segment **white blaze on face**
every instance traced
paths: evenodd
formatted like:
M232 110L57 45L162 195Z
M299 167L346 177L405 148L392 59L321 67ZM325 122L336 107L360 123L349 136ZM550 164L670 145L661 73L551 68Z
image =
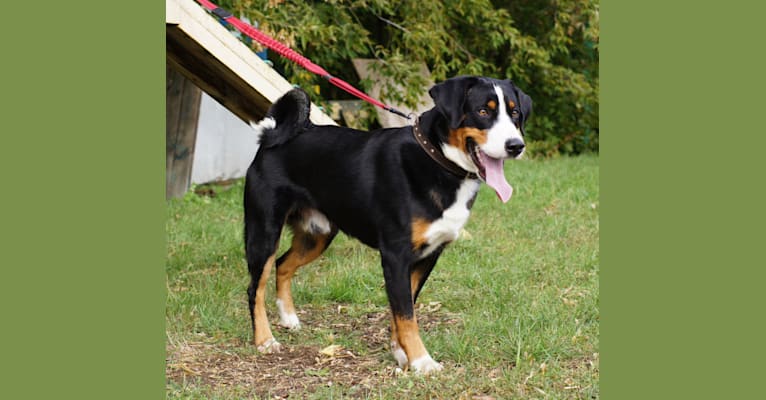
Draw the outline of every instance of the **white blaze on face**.
M503 169L504 161L509 155L506 149L506 143L511 139L517 138L523 140L507 111L506 106L504 93L500 87L495 84L494 89L496 94L498 103L498 113L494 123L487 132L487 141L483 144L479 146L479 157L484 168L485 172L485 182L495 190L501 201L506 202L510 199L513 190L505 178Z
M486 143L480 146L480 149L489 156L495 158L505 158L509 156L505 149L505 145L507 141L513 138L523 139L519 131L516 127L507 111L504 93L500 87L495 84L494 89L497 96L498 108L498 113L496 121L488 131Z

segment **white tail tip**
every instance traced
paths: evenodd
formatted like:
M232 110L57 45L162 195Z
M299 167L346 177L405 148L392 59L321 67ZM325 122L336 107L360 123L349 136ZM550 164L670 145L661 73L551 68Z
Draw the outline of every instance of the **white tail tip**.
M265 129L274 129L276 126L276 122L274 118L268 117L257 123L250 121L250 125L253 129L255 133L257 138L260 139Z

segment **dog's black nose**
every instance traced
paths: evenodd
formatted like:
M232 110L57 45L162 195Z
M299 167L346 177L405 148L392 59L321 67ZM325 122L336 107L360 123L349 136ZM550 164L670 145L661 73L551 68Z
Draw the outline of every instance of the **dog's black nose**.
M508 154L513 157L518 156L525 149L525 145L522 139L517 138L513 138L508 140L505 144L505 148Z

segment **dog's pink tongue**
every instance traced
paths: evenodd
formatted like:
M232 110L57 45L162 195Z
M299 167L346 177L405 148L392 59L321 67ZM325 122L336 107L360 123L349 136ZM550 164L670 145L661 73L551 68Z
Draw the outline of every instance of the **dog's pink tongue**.
M513 190L505 178L503 168L503 159L498 159L492 158L482 152L480 152L485 170L486 179L486 183L496 191L497 195L503 203L507 202L511 197Z

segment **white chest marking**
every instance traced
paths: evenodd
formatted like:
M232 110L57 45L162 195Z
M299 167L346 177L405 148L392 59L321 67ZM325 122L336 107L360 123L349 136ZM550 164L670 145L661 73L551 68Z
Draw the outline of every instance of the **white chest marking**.
M470 215L468 207L468 202L474 197L478 190L481 182L477 180L465 180L458 189L455 202L449 208L445 209L441 217L431 223L425 234L427 246L420 256L422 258L426 257L437 248L443 244L453 241L458 238L460 231L467 221Z

